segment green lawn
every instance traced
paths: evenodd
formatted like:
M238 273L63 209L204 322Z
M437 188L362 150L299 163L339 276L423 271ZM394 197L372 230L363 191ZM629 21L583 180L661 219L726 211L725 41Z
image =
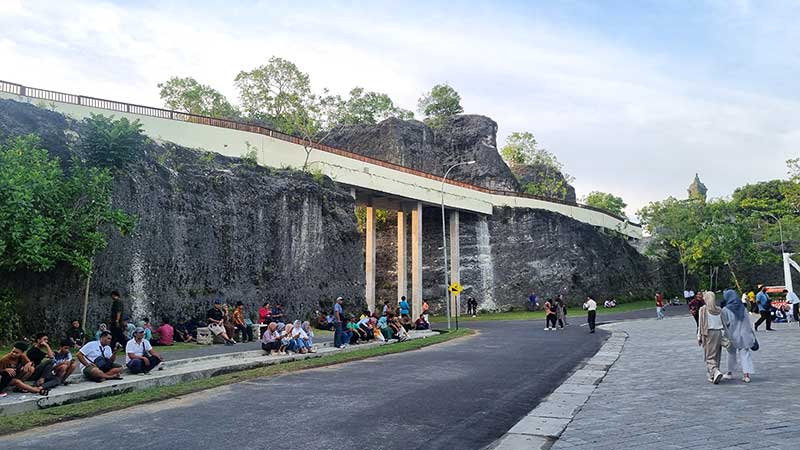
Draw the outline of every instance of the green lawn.
M543 311L537 311L533 312L525 311L514 311L510 312L504 312L480 314L474 318L470 316L463 315L459 317L459 322L485 321L488 320L545 320L545 315ZM597 308L598 315L638 310L651 308L655 309L655 304L654 300L641 300L622 304L614 308L603 308L600 303ZM568 317L572 317L585 316L585 312L581 308L572 306L568 310ZM442 322L446 322L446 316L430 316L431 321Z
M306 369L327 366L395 353L418 349L457 338L472 335L475 331L468 329L462 329L457 331L445 332L436 336L347 352L329 354L316 358L290 362L237 372L229 373L177 385L154 388L105 397L72 404L37 410L10 416L0 416L0 436L58 422L93 416L106 412L118 410L145 403L169 399L203 390L256 378L276 375Z

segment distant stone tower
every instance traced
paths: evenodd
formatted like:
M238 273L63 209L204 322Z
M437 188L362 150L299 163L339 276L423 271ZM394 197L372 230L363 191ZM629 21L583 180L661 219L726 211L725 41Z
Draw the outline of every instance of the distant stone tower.
M704 201L706 200L707 191L707 187L701 182L697 173L693 181L688 188L688 194L690 199L696 199Z

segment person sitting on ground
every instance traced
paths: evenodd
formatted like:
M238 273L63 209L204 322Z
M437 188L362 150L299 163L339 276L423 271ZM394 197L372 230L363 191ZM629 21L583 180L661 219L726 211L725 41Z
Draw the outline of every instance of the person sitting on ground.
M417 320L415 322L415 329L418 330L426 330L430 329L430 325L428 321L425 319L424 315L421 314Z
M313 343L314 333L309 321L305 321L301 323L301 327L306 334L307 338L307 342L310 353L314 353L313 347Z
M299 353L299 348L296 341L292 338L293 334L293 326L290 322L290 324L285 324L284 328L280 335L281 339L281 344L284 349L283 351L287 353Z
M613 297L604 301L604 308L612 308L616 307L616 302L614 298Z
M787 322L787 316L785 312L782 307L780 308L774 308L775 313L775 317L773 321L773 322L778 323L783 323Z
M77 319L71 321L71 325L66 332L66 336L72 343L72 347L79 347L83 345L86 341L85 332L80 323Z
M94 336L94 340L99 340L101 334L106 331L109 331L107 324L103 323L101 323L101 325L100 323L97 331L96 331Z
M212 308L208 310L207 315L208 327L211 333L216 336L219 336L224 339L226 345L234 345L236 342L228 336L223 325L224 319L224 313L222 307L222 303L220 299L215 299Z
M277 331L278 322L270 322L268 325L261 338L261 349L271 356L280 354L281 343Z
M308 336L302 328L302 322L299 320L295 320L292 324L292 338L295 342L295 346L298 352L302 354L308 353L311 348L308 342Z
M112 339L112 335L108 330L100 334L99 341L92 341L84 345L78 352L77 357L80 362L80 369L85 378L93 381L100 382L107 380L121 380L120 374L122 370L122 365L115 363L116 355L110 346Z
M238 301L234 310L232 319L234 327L240 332L242 342L251 342L254 340L253 337L252 327L247 325L244 316L244 305L242 301Z
M426 300L423 300L422 309L422 313L424 316L426 321L428 321L429 311L430 308L429 305Z
M172 346L174 342L175 329L171 326L169 318L165 317L162 320L162 324L156 330L156 334L158 334L158 339L153 342L152 341L152 345L159 346Z
M138 320L134 329L140 328L144 329L144 339L148 341L152 341L152 330L146 327L147 323L143 320ZM132 335L133 337L133 332Z
M271 310L271 320L281 323L285 323L284 313L283 308L283 303L277 303Z
M382 336L387 340L393 339L395 334L393 329L389 325L389 319L388 315L383 315L378 319L377 326L380 331Z
M365 316L360 319L358 323L359 329L364 332L364 341L368 341L374 338L374 328L371 324L370 318L369 316Z
M73 373L77 366L77 361L73 359L71 351L72 344L70 340L66 339L62 339L60 343L59 351L55 352L53 356L53 373L61 380L61 384L68 385L67 378Z
M347 324L346 329L350 334L344 342L355 345L359 344L361 341L366 339L366 333L359 327L359 323L358 319L354 316L352 316Z
M15 342L10 353L0 358L0 397L4 397L7 395L4 391L8 386L12 386L21 391L46 396L50 392L41 387L31 386L23 382L34 374L34 367L32 363L24 353L28 348L28 344L24 342Z
M174 330L174 335L176 340L180 342L189 343L195 341L195 338L189 328L189 325L186 323L180 323L180 322L175 325Z
M403 327L406 331L409 331L413 329L413 324L409 316L410 315L404 314L401 318L401 323Z
M259 310L259 324L269 324L271 321L271 315L270 306L269 302L264 302L262 306Z
M386 316L385 315L391 310L391 307L389 305L389 301L384 301L382 309L382 315Z
M121 327L126 337L126 341L120 343L123 347L127 341L127 340L131 339L133 335L133 331L135 330L136 326L130 322L130 317L124 317L121 322Z
M42 387L48 391L60 384L60 379L53 374L53 364L54 353L49 345L49 336L45 333L38 333L34 343L27 352L26 355L33 365L35 369L33 374L27 379L33 382L33 386Z
M316 323L316 328L323 330L326 330L330 331L334 330L333 320L333 316L329 314L319 313Z
M381 342L385 342L387 340L382 333L380 328L378 324L378 318L374 317L369 317L369 325L373 332L373 338Z
M408 338L408 334L401 321L400 318L392 314L390 314L388 321L389 325L392 330L394 334L400 341L404 341Z
M134 331L134 338L128 341L126 345L126 365L129 371L133 374L141 373L146 374L160 365L163 361L163 357L154 351L152 346L148 340L144 338L146 329L142 327L137 327Z

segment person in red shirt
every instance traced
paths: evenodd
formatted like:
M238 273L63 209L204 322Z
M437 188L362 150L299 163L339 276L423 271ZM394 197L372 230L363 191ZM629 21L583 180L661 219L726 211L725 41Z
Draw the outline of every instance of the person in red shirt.
M268 324L270 321L271 311L269 302L265 302L259 311L259 323L262 324Z
M174 344L174 328L171 326L169 317L162 320L162 325L155 330L155 331L159 336L158 340L153 343L153 345L162 346L170 346Z
M660 320L664 318L663 308L664 308L663 296L661 292L656 292L655 298L656 302L656 308L657 320Z

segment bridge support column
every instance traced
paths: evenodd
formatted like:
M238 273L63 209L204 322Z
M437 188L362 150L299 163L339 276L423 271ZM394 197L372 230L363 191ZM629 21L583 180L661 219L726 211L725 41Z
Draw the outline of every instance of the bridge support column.
M398 305L402 297L407 297L408 286L407 273L407 235L406 220L407 214L403 211L398 211L397 214L397 295Z
M366 285L366 301L369 311L375 312L376 290L376 239L375 216L375 209L371 206L366 206L366 248L365 263Z
M412 257L412 273L411 275L412 281L411 309L412 319L421 315L423 295L422 270L422 203L417 203L411 213Z
M459 223L459 211L455 210L450 212L449 225L449 231L450 237L449 241L450 249L450 284L456 282L460 283L460 246ZM455 316L460 315L458 297L459 296L451 295L451 310Z

